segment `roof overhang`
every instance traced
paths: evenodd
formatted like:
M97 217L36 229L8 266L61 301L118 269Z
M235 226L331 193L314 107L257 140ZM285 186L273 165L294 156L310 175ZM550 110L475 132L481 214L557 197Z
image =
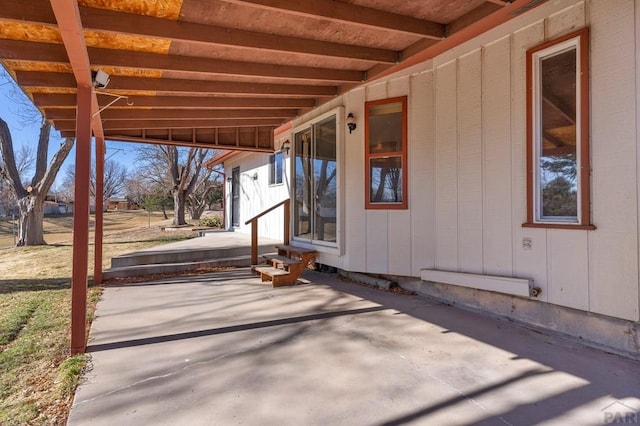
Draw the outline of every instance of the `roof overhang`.
M92 130L111 140L198 146L231 150L274 151L274 131L304 113L357 86L381 78L431 58L541 4L547 0L343 0L317 0L306 2L291 0L167 0L160 2L149 0L29 0L5 0L0 11L0 61L48 120L65 136L75 137L76 88L91 83L91 71L104 70L111 78L107 88L94 90L92 102Z

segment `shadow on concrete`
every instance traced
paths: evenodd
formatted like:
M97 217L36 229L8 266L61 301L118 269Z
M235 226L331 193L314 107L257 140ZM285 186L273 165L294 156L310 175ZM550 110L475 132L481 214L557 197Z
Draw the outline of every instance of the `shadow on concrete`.
M532 425L559 418L573 410L599 399L610 398L617 400L634 399L640 414L640 362L598 350L555 336L549 335L483 314L463 309L423 296L412 296L424 302L408 306L406 296L392 297L387 293L354 283L337 280L327 284L334 289L378 303L388 309L392 309L443 329L441 334L458 334L512 353L511 361L531 360L548 369L531 371L460 395L380 423L381 426L394 426L412 423L439 411L465 401L474 403L477 398L497 391L513 383L538 375L562 372L584 381L583 385L531 403L516 404L509 409L472 424L477 425L511 424ZM601 424L605 413L600 411L601 418L593 418L589 420ZM314 273L312 280L323 282L323 278Z
M176 334L116 342L105 344L91 345L87 347L87 352L94 352L161 343L216 335L263 328L272 327L319 320L351 315L355 315L386 310L382 307L372 307L345 311L335 311L317 314L252 323L212 329L181 333Z
M418 420L423 417L443 409L465 401L474 400L484 394L492 392L519 381L536 376L552 373L551 371L539 370L531 370L514 377L512 377L479 389L473 392L465 394L461 394L458 396L424 408L420 410L413 412L398 418L381 423L380 426L398 426L407 424ZM510 423L502 419L505 424Z
M242 269L142 284L128 298L149 298L126 307L113 301L102 313L103 325L96 343L87 348L100 363L96 377L115 380L101 391L89 389L76 400L72 426L92 417L110 425L150 406L147 416L137 418L148 424L160 423L188 411L199 420L215 413L216 419L255 424L293 424L288 411L298 406L306 410L323 410L314 417L303 417L299 424L361 424L374 425L431 424L538 424L549 420L559 422L588 405L588 423L602 423L604 407L613 400L640 399L640 363L608 354L419 296L396 295L338 280L334 274L304 273L311 285L273 289ZM437 423L433 421L465 409L474 416ZM117 315L126 317L119 327L105 325L117 322ZM186 344L158 347L152 345L182 341ZM445 358L432 354L430 349L447 351ZM270 418L250 417L268 406L271 410L260 412ZM170 404L180 400L164 411L157 403ZM574 417L567 424L585 424ZM368 400L369 395L388 399ZM142 321L155 312L159 316Z

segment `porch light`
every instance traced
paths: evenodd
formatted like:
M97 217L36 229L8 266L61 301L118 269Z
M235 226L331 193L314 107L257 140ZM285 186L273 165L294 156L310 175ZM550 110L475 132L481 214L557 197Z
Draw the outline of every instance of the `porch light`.
M287 138L287 140L283 142L280 148L279 152L283 152L287 154L288 155L291 147L291 143Z
M346 121L349 131L350 135L354 129L355 130L357 126L356 121L354 114L350 112L351 113L348 113Z

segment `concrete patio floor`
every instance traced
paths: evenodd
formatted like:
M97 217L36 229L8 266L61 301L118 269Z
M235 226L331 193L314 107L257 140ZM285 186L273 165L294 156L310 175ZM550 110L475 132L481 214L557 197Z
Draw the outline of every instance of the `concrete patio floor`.
M243 268L212 274L168 279L152 283L105 288L89 339L90 367L77 391L68 425L395 425L408 424L451 425L456 424L519 425L542 424L575 425L603 424L619 418L640 421L640 363L535 332L421 297L387 293L339 280L334 274L304 273L310 284L274 289Z

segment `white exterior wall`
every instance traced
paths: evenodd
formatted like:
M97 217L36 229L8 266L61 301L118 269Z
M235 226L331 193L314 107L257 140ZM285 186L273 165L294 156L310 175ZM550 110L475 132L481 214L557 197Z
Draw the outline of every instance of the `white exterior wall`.
M319 261L351 271L418 277L424 268L533 279L543 292L537 300L638 322L640 305L639 268L640 150L640 0L553 0L421 65L354 90L294 121L294 127L341 105L355 114L359 127L351 134L345 134L344 228L343 256L320 254ZM525 56L527 49L586 26L591 29L591 109L592 221L597 227L596 231L524 228L520 225L526 221L526 153ZM409 210L365 210L364 205L365 186L364 149L364 101L408 95L408 196ZM268 200L276 202L287 196L280 192ZM532 249L523 249L524 238L532 240ZM261 199L259 210L271 204ZM243 167L250 167L248 160L242 160Z
M272 206L288 198L290 185L289 156L285 154L283 168L283 184L269 185L269 153L246 153L236 156L224 163L225 177L230 178L235 167L239 167L240 171L240 226L236 228L231 226L231 183L228 179L225 183L226 187L225 212L225 229L233 229L238 232L251 233L251 225L245 225L246 221ZM259 235L265 238L281 240L283 236L283 206L269 213L258 220ZM281 140L277 138L275 142L278 148L286 137ZM257 179L252 178L257 174Z

